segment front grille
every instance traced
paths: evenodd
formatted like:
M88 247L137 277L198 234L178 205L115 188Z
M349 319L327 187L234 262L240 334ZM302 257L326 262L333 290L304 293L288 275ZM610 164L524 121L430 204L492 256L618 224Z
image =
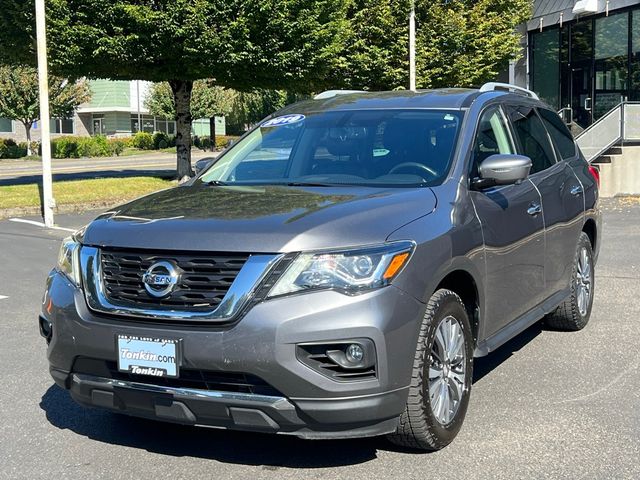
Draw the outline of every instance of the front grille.
M167 308L194 311L211 311L216 309L250 255L244 254L183 254L103 249L100 257L105 296L113 303L123 307L142 308ZM161 259L174 263L181 272L180 281L168 296L161 298L152 297L146 290L142 281L142 277L149 267Z
M211 391L220 391L275 396L284 396L279 391L257 376L245 373L191 369L179 369L179 378L171 378L136 375L118 371L116 362L84 357L77 357L74 363L72 373L90 375L103 378L177 388L186 388Z

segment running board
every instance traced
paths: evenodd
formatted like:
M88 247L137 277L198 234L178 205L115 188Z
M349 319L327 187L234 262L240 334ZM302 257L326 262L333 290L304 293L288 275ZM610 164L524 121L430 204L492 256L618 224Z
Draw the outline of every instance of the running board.
M490 337L478 343L474 352L474 357L483 357L494 351L505 343L519 334L541 319L547 314L552 312L570 296L570 287L555 293L541 304L535 307L507 325L499 330Z

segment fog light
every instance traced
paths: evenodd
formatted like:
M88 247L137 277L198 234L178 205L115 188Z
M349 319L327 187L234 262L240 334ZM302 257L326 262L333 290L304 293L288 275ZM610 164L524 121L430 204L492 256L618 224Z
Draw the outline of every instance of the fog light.
M346 357L349 362L356 364L362 362L364 355L364 351L361 345L357 344L350 344L346 350Z

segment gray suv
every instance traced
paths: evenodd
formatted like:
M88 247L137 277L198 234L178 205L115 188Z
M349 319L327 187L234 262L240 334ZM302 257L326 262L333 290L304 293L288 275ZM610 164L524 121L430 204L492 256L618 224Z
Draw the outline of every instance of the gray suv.
M288 434L311 439L384 435L400 445L428 450L441 449L455 438L465 417L472 383L473 358L488 354L542 318L553 329L578 330L588 323L594 295L594 271L601 235L597 172L586 162L561 119L531 92L510 85L488 84L477 90L458 89L376 93L331 91L281 110L262 122L184 185L153 194L106 212L63 243L57 267L48 276L39 327L47 342L51 376L80 404L126 414L191 425Z

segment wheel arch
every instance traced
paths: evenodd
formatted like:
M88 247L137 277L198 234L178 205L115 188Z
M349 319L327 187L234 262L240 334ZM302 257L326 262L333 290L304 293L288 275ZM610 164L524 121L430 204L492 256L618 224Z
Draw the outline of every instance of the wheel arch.
M450 269L443 273L440 279L433 290L432 294L441 289L447 289L452 291L460 297L464 304L468 314L472 326L474 341L474 345L477 344L480 333L480 324L482 316L483 295L479 287L479 283L469 269L458 266Z
M598 235L596 221L592 218L588 218L584 224L582 230L589 237L593 252L597 251L596 241L598 243Z

